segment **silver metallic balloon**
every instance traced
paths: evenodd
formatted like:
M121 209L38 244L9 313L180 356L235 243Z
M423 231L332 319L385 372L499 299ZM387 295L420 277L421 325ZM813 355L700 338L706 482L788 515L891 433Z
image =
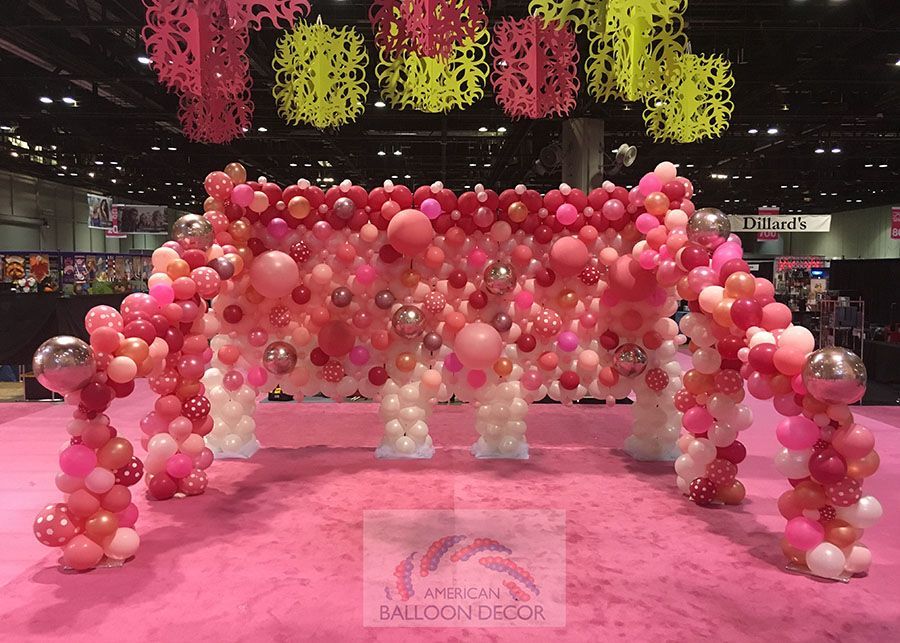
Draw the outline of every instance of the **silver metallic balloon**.
M509 331L512 326L513 321L510 315L501 311L495 315L491 322L492 326L499 332L504 332Z
M331 295L331 300L334 306L339 308L343 308L347 306L351 303L353 295L350 289L346 287L339 287L334 289Z
M197 249L206 250L211 246L214 240L214 232L211 223L202 216L191 214L180 217L173 225L172 234L172 238L181 244L185 249Z
M439 333L430 332L425 334L423 338L423 346L428 350L433 352L440 349L443 343L442 338Z
M93 351L87 343L78 338L70 336L58 336L45 341L35 352L32 363L34 375L43 386L50 390L64 395L82 388L90 382L96 371L96 365Z
M613 358L613 366L616 372L625 377L633 377L641 374L647 368L648 358L646 352L638 345L631 343L627 343L618 347L614 353Z
M286 342L277 341L269 344L266 348L263 355L263 365L266 370L276 375L283 375L289 373L295 368L298 358L296 350L292 345Z
M802 372L802 379L808 393L820 401L830 404L851 404L860 400L865 393L867 378L866 369L861 358L847 349L839 347L826 347L813 352L808 357Z
M485 287L490 293L498 295L503 295L513 290L516 284L516 277L513 268L508 264L501 262L494 262L486 268L483 277Z
M388 290L382 290L377 292L374 299L376 305L379 309L386 310L390 308L394 303L396 299L392 292Z
M411 339L420 335L423 331L425 320L422 310L415 306L405 305L398 308L394 313L392 317L392 326L395 332L400 336L407 339Z
M342 219L347 220L353 217L356 211L356 206L352 199L345 197L340 197L334 202L333 210L336 216Z
M715 208L700 208L690 217L686 229L688 239L708 249L714 249L729 239L731 232L731 226L727 215Z

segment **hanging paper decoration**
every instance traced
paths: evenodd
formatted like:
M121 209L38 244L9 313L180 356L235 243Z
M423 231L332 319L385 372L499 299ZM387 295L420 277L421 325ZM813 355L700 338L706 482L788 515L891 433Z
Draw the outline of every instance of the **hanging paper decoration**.
M467 41L455 48L451 58L423 57L413 53L394 56L379 51L379 62L376 68L376 74L382 89L382 97L396 108L408 108L431 113L446 112L456 108L464 108L483 96L485 84L489 69L486 59L486 49L489 38L488 30L484 29L479 32L473 40Z
M577 76L578 51L574 34L567 25L551 21L545 25L541 18L528 17L521 20L504 19L495 26L491 47L494 58L494 70L491 77L497 100L507 114L513 118L524 117L535 119L551 116L565 116L576 106L579 83Z
M620 98L631 101L639 100L666 82L666 63L683 54L687 46L687 39L683 31L683 12L687 6L685 0L607 0L605 20L599 28L590 32L589 55L585 65L588 91L595 99L605 101L611 98Z
M487 18L484 5L491 6L488 0L483 4L481 0L374 0L369 11L369 19L375 35L375 44L386 54L398 55L414 53L423 57L451 58L454 54L454 48L468 41L475 40L478 33L487 27Z
M599 29L603 24L605 13L606 0L532 0L529 4L528 10L531 15L542 19L545 26L552 22L570 25L574 31L578 32L587 27L589 31Z
M275 26L290 26L295 19L309 11L309 0L144 0L147 4L147 23L142 34L153 67L164 87L180 94L179 117L186 136L195 142L222 143L242 135L249 128L253 107L249 94L251 81L246 53L249 39L248 28L259 29L263 20L268 20Z
M290 124L307 123L321 129L340 126L354 120L363 112L368 86L365 79L368 59L362 34L350 27L334 28L320 22L311 25L301 22L294 31L286 33L278 40L273 61L276 77L273 93L280 116Z
M672 66L669 83L648 95L644 118L648 134L656 140L668 140L681 143L688 143L720 135L727 127L733 108L731 93L734 82L729 62L721 57L686 54L678 58Z

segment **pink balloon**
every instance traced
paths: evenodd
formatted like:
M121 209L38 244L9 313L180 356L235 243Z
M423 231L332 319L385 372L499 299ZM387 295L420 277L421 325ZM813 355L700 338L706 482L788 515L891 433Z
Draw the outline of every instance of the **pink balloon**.
M257 387L264 385L268 378L267 372L261 367L254 367L249 369L247 375L247 380L250 385Z
M96 467L97 459L94 450L84 445L76 444L68 447L59 454L59 465L63 473L72 476L82 478L88 475Z
M682 421L684 428L691 433L698 434L706 433L710 428L714 420L713 416L704 407L698 406L694 406L685 412Z
M813 421L801 415L781 419L776 428L776 437L782 445L789 449L798 450L802 450L810 448L816 443L820 436L820 429Z
M636 228L643 234L646 234L658 227L660 223L658 218L648 213L644 213L639 215L635 223Z
M254 191L252 187L246 183L242 183L233 187L231 194L231 201L236 205L243 207L249 206L253 199L254 195Z
M556 219L562 224L567 226L570 225L576 221L578 216L578 212L575 206L569 203L565 203L560 205L556 212Z
M350 361L355 365L360 366L366 364L370 358L370 353L364 346L355 346L350 352Z
M373 283L377 276L377 272L373 266L367 264L363 264L358 267L356 271L356 278L358 282L364 285L369 285Z
M274 237L277 239L281 239L291 230L285 220L279 217L274 217L269 223L266 230Z
M523 290L515 296L514 301L516 308L523 309L529 309L532 305L534 301L534 297L532 293L528 291Z
M455 353L451 352L452 353L448 354L444 361L445 368L452 373L456 373L463 369L463 365Z
M620 219L624 216L626 211L623 203L617 199L609 199L602 205L602 214L611 221L615 221Z
M434 237L434 230L428 216L418 210L408 209L399 212L388 222L387 234L389 243L400 253L407 256L414 256L424 251L431 243Z
M824 528L820 522L801 516L789 520L785 528L785 537L789 544L798 549L804 551L808 551L814 548L824 540L825 533Z
M487 380L487 376L483 370L473 370L468 372L467 377L467 381L470 386L475 389L481 388L485 384Z
M537 371L531 370L524 373L521 379L522 385L526 390L533 391L538 389L542 383L542 379L540 375Z
M300 276L297 264L289 255L279 251L269 251L261 254L253 259L249 271L251 284L255 290L265 297L276 298L287 296L297 286Z
M161 305L165 305L171 303L175 300L175 293L172 286L165 284L158 284L149 289L149 294Z
M181 453L177 453L169 458L166 463L166 472L175 479L180 479L188 476L193 469L193 463L190 457Z
M655 173L650 172L644 175L639 182L639 187L642 194L646 196L654 192L659 192L662 188L662 183L659 178Z
M443 211L440 204L435 198L427 198L421 203L420 208L421 212L423 213L431 220L437 219Z
M550 265L557 275L564 278L575 276L582 272L589 261L589 253L585 244L576 237L567 236L557 239L553 244L550 251Z
M498 331L491 325L481 322L474 322L466 325L457 333L454 343L454 351L462 364L471 369L486 369L491 368L495 361L500 357L503 347L503 341Z

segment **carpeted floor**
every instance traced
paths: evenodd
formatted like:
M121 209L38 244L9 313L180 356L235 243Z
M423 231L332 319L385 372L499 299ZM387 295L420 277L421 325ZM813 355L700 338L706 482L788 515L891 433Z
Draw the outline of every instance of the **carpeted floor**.
M374 404L262 404L257 419L263 448L251 461L214 463L209 491L202 497L153 504L140 497L142 549L125 567L82 574L60 573L54 552L38 544L30 533L32 517L43 504L54 499L55 452L63 440L67 409L59 404L18 404L28 415L0 413L0 633L0 641L72 641L459 640L680 641L715 640L868 641L895 640L900 626L900 511L900 433L898 427L861 417L876 433L883 469L865 488L882 500L887 515L864 539L876 554L871 575L844 585L784 573L777 539L783 526L774 501L786 486L772 466L774 413L757 402L755 427L743 434L750 453L740 472L750 496L742 507L703 509L688 503L675 489L671 465L635 463L618 449L627 431L631 408L534 406L528 420L532 457L528 462L475 461L466 451L474 436L472 409L462 406L438 409L431 430L439 450L431 461L385 462L372 458L379 431ZM527 628L460 629L362 627L363 511L369 509L497 509L501 508L565 510L566 627L553 629ZM142 387L126 407L113 409L114 425L132 437L152 396Z

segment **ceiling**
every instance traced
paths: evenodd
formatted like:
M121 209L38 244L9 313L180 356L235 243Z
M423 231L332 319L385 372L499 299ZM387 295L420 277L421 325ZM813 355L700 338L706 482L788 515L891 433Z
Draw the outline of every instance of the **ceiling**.
M371 187L389 178L418 185L439 179L456 191L480 182L489 187L510 187L522 181L542 191L560 183L559 171L539 172L534 169L541 150L560 139L561 119L512 122L500 111L488 86L484 97L467 110L435 115L374 106L381 97L371 69L376 58L367 16L368 2L357 0L313 0L312 14L333 25L353 25L365 34L370 57L368 102L360 120L335 132L285 125L277 115L271 93L274 76L270 63L278 31L271 28L249 34L255 110L253 127L245 138L223 146L190 143L181 135L176 114L177 98L158 85L153 71L137 59L145 54L140 36L145 14L141 0L20 0L4 8L0 25L0 167L141 201L196 208L202 199L202 177L232 160L242 160L253 176L264 174L280 182L350 179ZM733 63L735 109L730 127L720 139L685 145L653 143L644 132L640 104L595 103L582 88L574 115L604 119L607 155L623 142L638 146L638 162L616 179L626 185L662 159L674 160L700 191L699 202L734 212L749 212L761 205L779 205L783 212L821 213L900 202L900 5L893 0L693 0L686 13L686 30L695 53L721 53ZM495 0L489 12L490 20L527 15L527 0ZM579 35L583 61L587 42Z

